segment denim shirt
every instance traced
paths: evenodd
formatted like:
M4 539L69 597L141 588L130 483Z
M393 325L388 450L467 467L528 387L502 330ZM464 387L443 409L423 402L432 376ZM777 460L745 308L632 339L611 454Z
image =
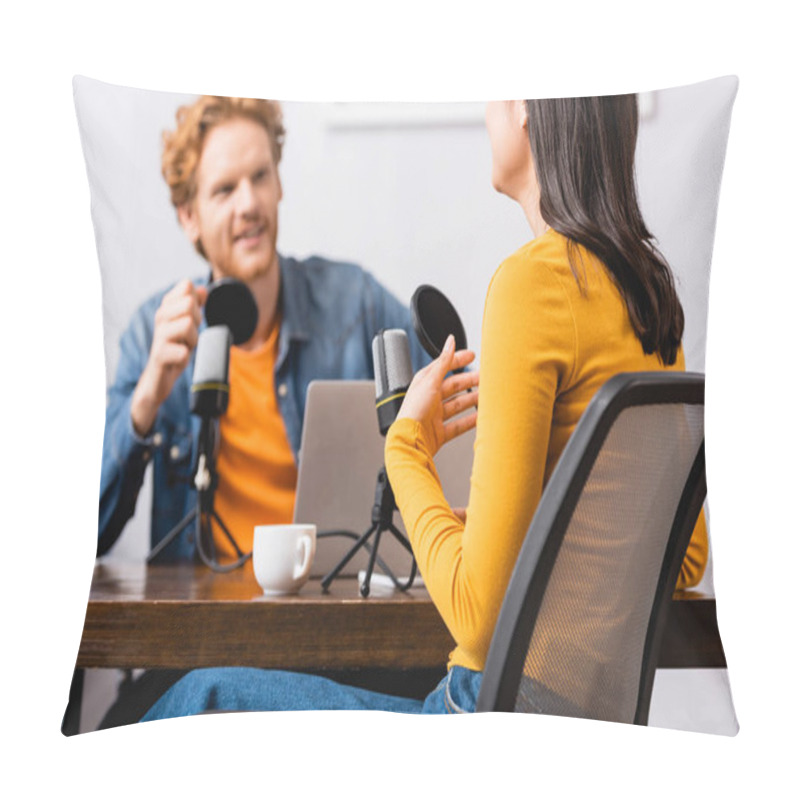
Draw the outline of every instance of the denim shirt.
M368 273L355 265L312 257L303 261L279 256L281 279L280 305L282 316L274 378L278 403L292 449L297 461L308 384L315 379L373 379L372 338L382 328L404 328L407 332L415 371L429 361L412 330L409 311ZM199 418L190 414L190 388L194 365L194 354L159 411L153 427L146 437L140 437L133 428L130 411L132 394L147 362L153 338L155 314L167 289L146 301L135 314L120 340L120 357L115 380L108 392L102 462L99 513L98 556L108 552L133 514L146 469L152 461L154 477L151 529L151 547L165 537L196 505L196 491L191 481L200 426ZM195 554L189 526L161 553L161 561L190 560Z

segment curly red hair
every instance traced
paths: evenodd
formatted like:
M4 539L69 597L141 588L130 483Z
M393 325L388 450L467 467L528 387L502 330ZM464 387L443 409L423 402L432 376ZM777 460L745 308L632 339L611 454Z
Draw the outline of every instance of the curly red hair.
M267 132L271 143L273 160L276 166L280 162L285 135L280 104L270 100L216 96L202 96L192 104L180 107L176 113L176 130L163 132L162 173L170 191L171 201L176 208L193 200L196 193L196 172L207 133L216 125L235 118L249 119L263 126Z

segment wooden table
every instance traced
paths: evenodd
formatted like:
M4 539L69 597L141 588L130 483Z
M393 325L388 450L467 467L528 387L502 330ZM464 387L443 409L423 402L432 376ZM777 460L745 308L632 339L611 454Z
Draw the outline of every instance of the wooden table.
M263 596L249 564L229 574L215 574L203 566L105 562L95 567L70 701L62 728L66 734L77 732L83 668L101 668L181 670L215 666L250 666L315 672L368 688L423 697L444 673L448 655L455 644L424 588L405 593L381 591L376 585L368 599L360 598L356 579L337 579L324 594L318 580L310 580L298 595L270 599ZM690 591L674 593L658 667L726 667L718 631L714 598Z
M382 593L375 585L367 600L359 597L356 579L336 579L327 594L322 592L318 579L309 581L298 595L272 598L264 597L248 562L243 569L219 575L202 566L174 565L99 564L95 568L77 667L178 668L237 665L288 669L409 668L444 667L454 643L425 590Z
M336 579L327 594L322 592L318 579L309 581L299 595L270 599L263 596L254 578L251 565L227 574L216 574L201 566L99 563L95 568L77 666L81 668L185 668L234 665L292 669L411 668L444 667L454 643L424 588L402 592L381 592L376 586L366 600L359 596L355 579ZM659 663L660 667L726 667L718 632L714 598L688 591L674 594Z

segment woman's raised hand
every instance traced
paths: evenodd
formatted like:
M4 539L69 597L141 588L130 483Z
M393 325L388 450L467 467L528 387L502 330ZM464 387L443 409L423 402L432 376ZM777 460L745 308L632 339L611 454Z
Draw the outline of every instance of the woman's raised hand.
M479 372L467 372L446 376L450 372L470 364L475 358L475 354L468 350L455 351L455 338L450 334L439 357L415 374L397 417L415 419L425 428L427 441L433 448L432 456L447 442L475 427L477 415ZM465 410L472 408L472 412L461 415Z

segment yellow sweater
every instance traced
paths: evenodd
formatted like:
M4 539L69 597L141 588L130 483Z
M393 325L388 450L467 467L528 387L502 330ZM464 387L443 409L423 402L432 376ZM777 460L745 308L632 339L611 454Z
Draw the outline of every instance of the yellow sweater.
M601 262L581 247L583 292L572 274L567 255L567 240L551 229L502 262L489 285L484 309L477 432L466 526L454 515L443 495L423 426L411 419L398 419L387 435L385 455L389 478L425 584L457 644L449 663L482 671L497 617L517 556L542 492L575 426L594 394L611 377L620 372L664 369L657 355L645 355L631 325L625 303ZM687 552L678 586L694 585L701 579L709 549L702 515ZM671 369L684 370L683 351Z

